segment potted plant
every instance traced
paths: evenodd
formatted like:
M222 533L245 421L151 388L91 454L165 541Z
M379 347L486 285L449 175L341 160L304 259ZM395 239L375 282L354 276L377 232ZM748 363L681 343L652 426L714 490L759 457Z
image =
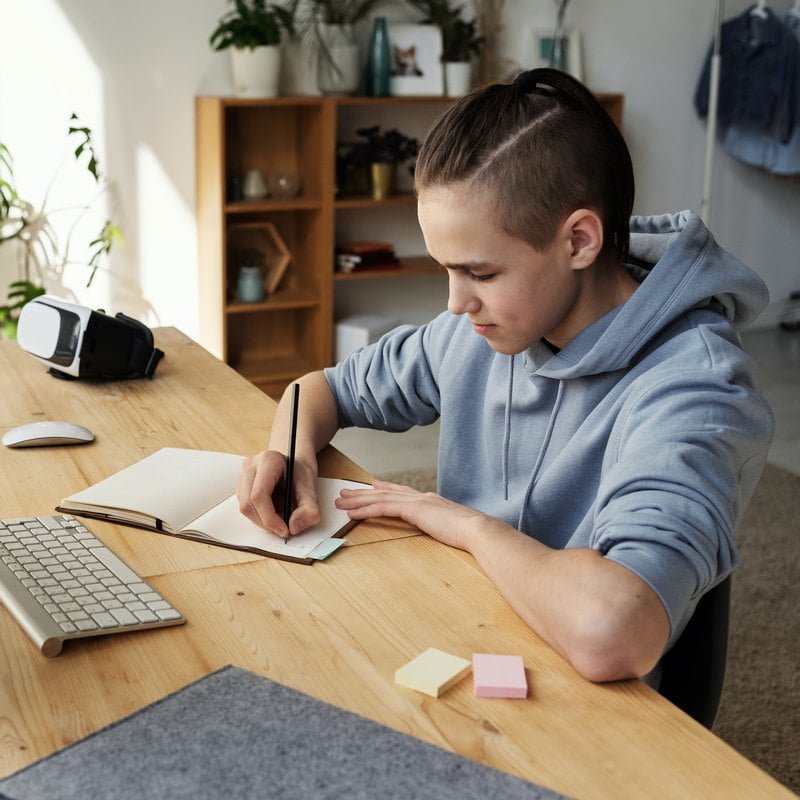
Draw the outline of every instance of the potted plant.
M408 0L410 4L426 15L425 22L438 26L442 32L442 61L444 65L446 92L448 96L460 96L470 88L471 80L472 56L479 54L484 41L483 37L479 35L477 18L465 19L462 15L463 6L452 5L450 0Z
M85 216L93 211L92 201L79 205L51 210L47 208L50 189L59 173L57 169L41 203L37 205L23 198L18 192L11 154L6 146L0 141L0 246L7 242L19 245L20 267L20 278L10 283L5 305L0 306L0 325L5 338L15 338L17 322L22 307L32 299L45 293L45 280L58 284L66 268L75 263L71 257L72 234ZM86 286L90 286L97 271L115 244L122 244L123 239L120 229L107 218L99 231L88 244L88 260L79 262L89 267L90 272ZM76 161L86 160L86 168L102 191L106 189L106 181L99 168L90 129L80 124L74 112L69 119L68 136L78 136L79 141L73 152ZM67 236L61 240L50 218L57 214L68 219Z
M396 128L384 131L377 125L359 129L355 132L363 141L353 143L342 155L344 162L340 167L354 169L368 169L370 177L369 183L373 199L380 200L394 192L397 166L416 157L419 146L418 140L400 133Z
M237 293L241 302L248 303L261 302L265 297L264 280L264 269L267 261L262 251L251 248L246 248L237 251L237 259L239 270L237 281Z
M279 89L282 30L292 35L294 31L294 18L292 9L270 3L265 0L231 0L235 7L222 16L209 39L210 46L216 51L230 49L233 75L236 95L243 97L276 97Z

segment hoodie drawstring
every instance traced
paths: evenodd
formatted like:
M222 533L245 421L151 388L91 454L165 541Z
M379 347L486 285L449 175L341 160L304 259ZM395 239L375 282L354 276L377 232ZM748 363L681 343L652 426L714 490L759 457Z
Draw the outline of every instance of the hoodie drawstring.
M555 421L561 404L564 388L564 381L560 380L558 386L557 394L551 412L546 430L542 440L538 454L532 471L530 480L524 496L517 525L517 530L523 530L522 526L524 521L525 514L532 492L537 480L539 472L555 426Z
M508 502L509 467L508 469L511 430L511 413L515 359L512 354L509 361L509 376L505 414L503 448L502 475L504 490L504 500Z

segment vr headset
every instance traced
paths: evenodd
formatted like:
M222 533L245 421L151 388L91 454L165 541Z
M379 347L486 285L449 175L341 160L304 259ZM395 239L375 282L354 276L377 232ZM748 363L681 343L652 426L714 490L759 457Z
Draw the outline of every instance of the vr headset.
M152 378L164 352L154 347L152 332L143 323L119 313L115 317L48 295L42 295L32 300L22 308L18 322L17 339L23 350L50 367L49 373L62 378L96 378L110 380L144 377Z

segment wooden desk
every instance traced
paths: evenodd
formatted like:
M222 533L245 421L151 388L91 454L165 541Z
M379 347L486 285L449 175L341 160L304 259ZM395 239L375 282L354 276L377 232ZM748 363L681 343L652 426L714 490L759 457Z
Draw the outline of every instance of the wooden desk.
M467 555L434 542L400 523L364 523L348 535L348 545L330 559L311 568L91 520L90 527L185 614L189 623L176 628L103 637L67 644L59 658L44 659L5 610L0 608L0 774L6 775L230 662L407 733L534 782L580 798L792 797L791 793L639 681L594 686L583 679L520 621ZM272 400L175 329L161 329L155 335L166 355L154 380L104 384L59 381L11 342L0 342L0 432L23 422L49 418L84 423L97 434L89 446L2 451L0 466L0 518L47 513L63 498L165 445L249 453L264 446L275 405ZM394 670L430 645L467 658L475 651L522 654L532 692L526 701L477 699L468 678L437 700L393 684ZM323 474L364 479L366 473L331 449L323 459Z

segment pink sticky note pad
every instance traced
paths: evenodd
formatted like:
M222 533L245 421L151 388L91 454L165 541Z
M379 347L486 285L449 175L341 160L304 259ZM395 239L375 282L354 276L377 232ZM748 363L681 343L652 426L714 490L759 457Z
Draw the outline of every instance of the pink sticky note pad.
M473 674L475 695L479 697L492 698L526 698L528 690L527 681L521 656L509 655L481 654L475 653L473 657Z

